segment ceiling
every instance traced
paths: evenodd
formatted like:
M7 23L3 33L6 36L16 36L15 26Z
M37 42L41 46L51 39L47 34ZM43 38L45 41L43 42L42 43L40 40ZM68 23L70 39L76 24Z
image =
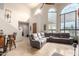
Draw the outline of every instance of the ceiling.
M31 9L36 7L41 4L43 3L26 3L28 4L24 4L27 5L30 9L31 7ZM54 3L45 3L43 4L50 5L54 5Z
M34 8L40 4L41 3L27 3L26 6L27 4L29 8Z
M54 3L27 3L24 5L26 5L30 8L32 9L38 6L39 5L40 6L41 5L42 7L42 4L49 5L54 5Z

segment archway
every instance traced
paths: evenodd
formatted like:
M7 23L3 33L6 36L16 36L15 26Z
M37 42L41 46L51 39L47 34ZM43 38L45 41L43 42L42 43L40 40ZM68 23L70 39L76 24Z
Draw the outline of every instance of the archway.
M48 31L51 32L56 32L56 18L57 16L56 9L52 8L48 10Z

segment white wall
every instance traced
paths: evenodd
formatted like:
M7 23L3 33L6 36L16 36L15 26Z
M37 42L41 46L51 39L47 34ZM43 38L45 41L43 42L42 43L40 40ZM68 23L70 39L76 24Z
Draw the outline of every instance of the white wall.
M11 30L12 26L8 23L7 22L4 18L4 9L0 9L0 29L3 29L4 33L5 34L9 34L13 32L13 31L17 31L16 30L13 26L13 30L12 28Z
M20 30L18 28L18 21L21 21L28 22L28 20L30 16L30 8L29 8L26 6L22 4L16 4L12 3L14 4L10 3L12 4L4 4L4 9L0 9L0 29L3 29L5 34L8 34L6 35L11 34L14 32L17 32L17 41L21 39L22 39L21 33L22 34ZM8 23L4 16L5 14L5 9L7 9L11 10L12 14L11 12L11 23ZM2 15L2 16L1 17L1 15Z
M31 30L33 30L33 26L32 28L33 24L33 23L37 23L37 32L39 32L43 31L43 27L44 23L43 24L44 21L41 14L37 14L39 15L36 15L31 18L30 19Z
M10 9L12 12L11 16L12 14L11 21L12 19L11 23L14 27L18 29L18 21L24 21L25 22L26 20L27 22L30 16L30 9L26 6L22 4L18 4L14 3L15 4L5 4L4 8L5 6L5 9Z
M37 32L45 31L44 30L44 25L47 24L47 17L48 19L47 14L47 10L43 9L45 10L42 9L42 12L36 15L35 14L36 10L40 8L39 7L42 5L38 5L40 6L36 6L38 7L31 10L32 15L31 13L31 18L29 19L30 21L31 29L31 33L33 30L33 26L32 28L33 24L33 23L37 23Z
M1 16L0 17L0 28L6 29L5 30L6 32L4 33L8 34L13 32L17 32L18 33L17 37L18 37L17 39L22 39L20 38L19 37L21 37L21 31L18 30L18 21L20 21L29 22L32 28L32 24L36 22L37 24L37 32L39 32L44 31L44 27L43 29L44 25L44 24L48 25L48 10L51 8L55 8L56 9L58 14L57 15L57 25L56 25L58 33L60 29L60 16L59 15L61 11L67 4L57 4L53 6L51 5L52 6L48 5L45 5L42 9L42 10L41 14L34 15L34 14L36 10L37 9L42 5L35 7L37 8L31 9L26 5L22 4L11 3L9 4L4 4L4 9L2 10L2 6L1 8L2 12L1 10L0 13L0 15L3 15ZM7 9L8 9L12 11L11 16L11 23L9 23L5 20L7 19L4 19L4 13L5 15L4 10ZM47 29L48 31L48 27L47 25Z
M32 10L32 18L30 19L31 21L30 22L32 27L32 25L35 21L37 24L37 30L38 32L43 31L45 31L43 29L43 25L46 24L47 26L47 32L48 30L48 10L52 8L56 9L57 13L57 17L56 22L57 22L56 27L57 28L56 31L59 32L60 32L60 27L61 29L60 25L61 27L61 20L60 16L61 10L68 4L64 3L62 4L60 3L53 5L44 5L42 9L42 13L40 14L38 14L34 16L34 11L35 13L36 9L40 9L38 8L42 5L36 6L38 7Z

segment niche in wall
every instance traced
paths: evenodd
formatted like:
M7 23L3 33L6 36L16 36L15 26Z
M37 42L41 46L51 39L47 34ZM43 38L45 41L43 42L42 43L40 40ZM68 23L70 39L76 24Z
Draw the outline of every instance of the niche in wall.
M46 31L46 24L44 24L44 31Z
M29 35L29 23L20 21L18 23L18 29L22 32L22 36L26 36L25 37Z

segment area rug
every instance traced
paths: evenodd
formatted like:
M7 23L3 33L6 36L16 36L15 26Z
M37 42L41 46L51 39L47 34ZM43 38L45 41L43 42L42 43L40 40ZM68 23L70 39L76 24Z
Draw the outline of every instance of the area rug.
M55 54L54 52L52 56L65 56L59 53L55 52Z

